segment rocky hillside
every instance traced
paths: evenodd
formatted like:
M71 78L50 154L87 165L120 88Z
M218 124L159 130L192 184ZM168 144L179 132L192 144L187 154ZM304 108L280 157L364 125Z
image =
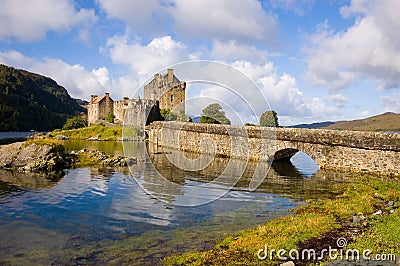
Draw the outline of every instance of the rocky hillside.
M383 114L363 119L348 121L340 121L326 127L324 128L328 129L346 130L369 131L400 131L400 114L392 113L385 113Z
M36 74L6 66L0 64L0 131L28 131L32 129L43 131L50 131L56 128L62 127L67 118L86 111L75 100L71 98L66 89L59 85L52 79Z

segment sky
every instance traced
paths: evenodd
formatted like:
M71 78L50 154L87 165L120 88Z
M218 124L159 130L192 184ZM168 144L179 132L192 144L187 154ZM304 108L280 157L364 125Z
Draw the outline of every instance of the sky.
M267 104L257 101L248 103L259 113L271 108L276 111L281 125L304 123L357 119L388 112L400 112L400 20L398 16L400 0L214 0L0 0L0 63L48 76L67 89L72 97L89 100L91 94L102 95L108 91L115 101L125 96L134 97L140 85L161 70L177 63L194 60L207 60L226 64L238 70L254 82L258 90L267 100ZM189 90L191 99L204 96L224 101L240 114L242 121L255 123L253 116L234 102L230 102L222 87L205 85ZM205 107L206 101L197 101L203 103L198 109ZM227 110L228 117L233 114Z

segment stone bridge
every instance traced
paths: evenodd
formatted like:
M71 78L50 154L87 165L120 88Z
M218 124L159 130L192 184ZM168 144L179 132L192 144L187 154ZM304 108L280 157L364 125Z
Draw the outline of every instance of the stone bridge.
M305 152L323 169L332 169L356 172L374 173L379 175L400 176L400 134L387 134L371 132L346 131L315 129L278 128L233 126L174 122L154 122L146 128L150 143L158 145L198 153L206 153L224 157L235 157L250 160L282 160L289 159L299 151Z

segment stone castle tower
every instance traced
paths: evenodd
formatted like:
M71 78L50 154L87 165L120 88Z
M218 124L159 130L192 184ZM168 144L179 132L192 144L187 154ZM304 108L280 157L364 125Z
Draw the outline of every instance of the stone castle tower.
M123 120L127 113L134 122L134 124L146 124L154 118L159 117L160 109L168 109L175 113L185 112L185 107L184 103L185 99L185 95L186 83L179 81L177 77L173 74L173 69L168 69L166 74L155 74L154 79L144 86L144 99L130 99L125 96L123 100L113 101L108 92L103 96L92 95L91 100L87 107L88 111L88 125L101 122L111 113L114 114L116 124L117 123L126 123L127 119Z
M159 101L159 109L169 109L175 113L184 112L185 110L184 101L185 103L185 96L186 82L181 82L174 74L173 69L168 69L166 74L155 74L153 80L144 86L144 98L146 99L155 100Z

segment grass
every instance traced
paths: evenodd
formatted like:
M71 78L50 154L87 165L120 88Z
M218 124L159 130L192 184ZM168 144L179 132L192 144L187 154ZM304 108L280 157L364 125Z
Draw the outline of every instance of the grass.
M223 240L210 250L166 257L163 262L166 265L275 265L283 262L277 260L276 253L273 260L258 260L257 251L266 245L271 249L277 250L282 249L288 250L298 248L300 244L313 239L318 239L331 232L344 229L344 225L352 219L352 213L362 213L367 217L380 208L384 208L388 201L394 201L396 206L400 206L400 183L380 180L373 178L360 178L352 185L344 186L342 194L333 199L323 200L309 200L307 205L297 209L293 215L280 218L252 229L245 230ZM388 252L400 255L400 211L396 210L393 214L383 215L376 218L371 216L367 220L369 226L366 230L350 247L357 247L361 249L369 248L375 252Z
M51 147L51 151L57 154L64 154L65 148L58 140L49 138L32 138L34 139L29 139L22 145L25 147L26 147L32 144L41 145L47 145Z
M54 147L54 146L61 145L61 144L58 140L49 138L31 138L33 139L28 139L24 144L24 146L28 146L32 144L41 145L46 145Z
M93 137L99 137L99 140L115 140L122 137L122 126L109 127L102 125L92 125L87 127L78 129L68 130L62 130L58 129L51 132L51 136L63 135L68 137L72 139L87 139Z
M96 158L92 156L91 155L90 153L86 152L84 153L80 153L76 155L76 161L73 165L74 168L81 168L93 166L96 166L100 164L100 161Z

